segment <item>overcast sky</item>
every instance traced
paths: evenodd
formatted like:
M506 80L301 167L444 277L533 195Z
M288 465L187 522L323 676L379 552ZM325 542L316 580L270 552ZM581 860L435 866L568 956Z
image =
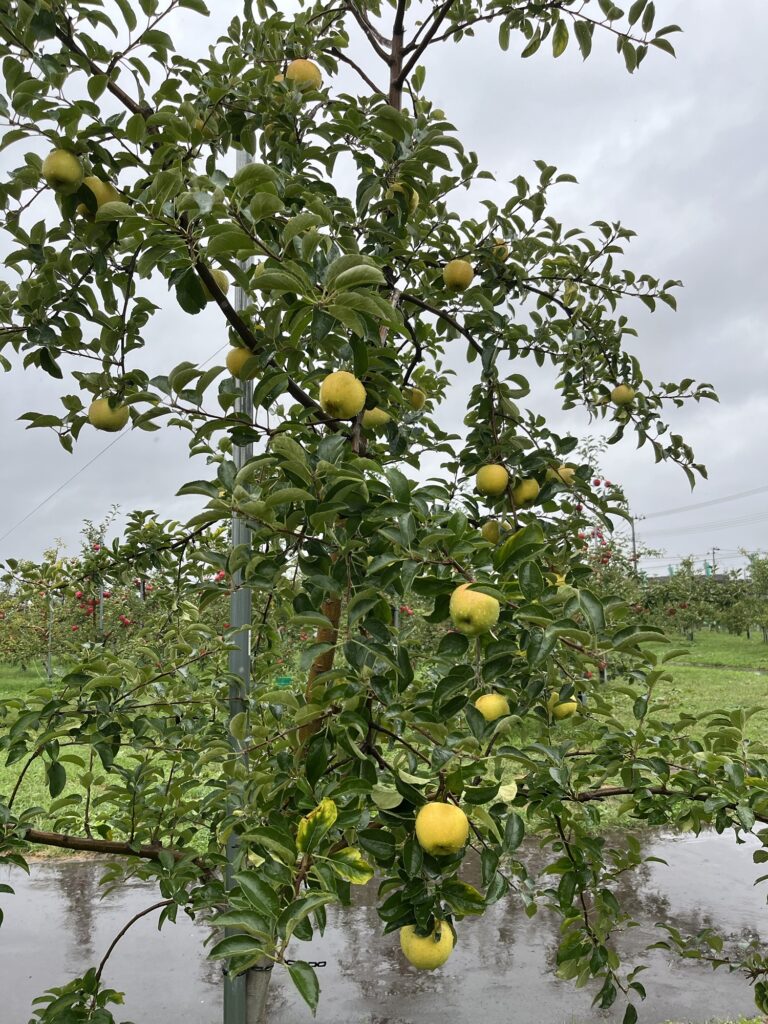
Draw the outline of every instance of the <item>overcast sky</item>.
M580 184L563 186L555 211L569 225L585 226L594 219L619 220L639 232L626 260L631 269L684 280L677 313L634 311L639 337L631 344L651 379L673 380L688 376L714 383L722 401L669 412L674 428L686 435L710 476L691 493L684 475L674 466L655 466L650 449L635 450L632 441L609 450L604 459L604 474L624 486L635 514L658 513L767 486L765 442L768 419L768 292L763 254L768 217L768 66L764 51L768 17L766 0L670 0L657 4L659 25L677 21L685 32L675 37L678 59L652 51L639 72L630 77L607 37L584 64L574 47L556 62L543 49L529 61L498 50L495 30L483 27L474 39L430 51L426 91L457 127L464 142L497 177L497 183L483 182L470 201L486 196L502 202L509 190L503 183L520 173L535 177L532 161L539 157L577 175ZM26 410L57 411L57 394L72 390L40 373L0 375L0 409L4 418L0 467L0 537L79 470L80 474L0 543L0 557L36 557L57 537L74 547L83 518L101 519L113 503L183 518L194 513L193 500L173 498L183 480L205 475L205 466L188 467L185 436L167 428L151 434L126 430L103 456L110 437L85 429L72 456L63 451L53 433L27 430L16 418ZM667 553L646 565L654 573L689 552L701 559L716 545L719 565L737 567L740 547L768 549L768 492L674 515L655 515L637 526L640 540ZM159 286L150 295L165 306L147 332L149 372L163 372L184 359L207 361L227 339L223 325L214 311L188 317ZM209 29L202 33L200 18L180 15L171 31L183 52L198 56L240 6L239 0L216 0ZM537 408L555 418L558 428L582 434L595 431L579 413L562 414L544 377L535 394ZM441 419L458 430L465 409L464 392L459 388ZM349 90L354 84L346 73L330 87ZM0 156L0 172L10 161Z

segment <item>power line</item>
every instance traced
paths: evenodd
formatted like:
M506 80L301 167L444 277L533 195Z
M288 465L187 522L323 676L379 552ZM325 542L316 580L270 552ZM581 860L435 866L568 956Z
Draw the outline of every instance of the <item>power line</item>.
M32 509L0 537L0 542L5 540L37 512L61 492L80 475L115 445L126 437L130 435L131 431L119 434L108 444L77 471L43 499ZM205 366L215 358L228 344L221 346L210 355L204 362L200 364L201 368Z
M673 528L665 528L654 531L654 535L665 534L687 534L706 531L733 528L750 525L765 521L768 517L768 511L728 520L712 521L695 525L689 525L685 527Z
M648 519L685 512L720 504L751 496L768 491L768 486L762 486L754 489L725 496L721 498L713 499L703 502L650 513L636 517L639 519Z

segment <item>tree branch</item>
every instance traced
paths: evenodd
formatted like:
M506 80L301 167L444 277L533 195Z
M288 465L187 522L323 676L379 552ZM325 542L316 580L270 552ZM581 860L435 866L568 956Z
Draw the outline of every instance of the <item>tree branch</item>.
M374 92L382 95L386 95L385 91L375 84L371 78L366 73L357 63L347 56L339 49L335 47L331 47L329 52L339 60L347 64L353 68L363 80Z
M99 853L110 855L136 857L159 862L160 855L163 851L170 853L176 861L183 859L187 854L181 851L157 846L141 846L133 847L127 842L93 839L60 833L42 831L29 828L22 837L24 841L34 844L75 851Z
M436 307L434 307L413 295L409 293L401 293L401 299L429 312L448 323L466 339L478 354L482 355L483 349L474 338L455 318Z
M449 11L455 0L445 0L438 12L432 24L424 36L421 42L417 44L413 41L403 52L406 53L413 49L413 54L402 69L400 76L401 85L432 41L436 33Z
M347 8L352 14L369 41L373 50L385 63L389 64L390 56L383 47L391 46L391 42L378 32L368 19L364 13L357 8L353 2L347 3Z
M96 982L100 981L102 973L110 956L119 942L133 925L142 918L156 910L166 907L174 903L173 899L167 899L156 903L138 913L132 918L128 922L117 934L108 948L98 967L96 974Z

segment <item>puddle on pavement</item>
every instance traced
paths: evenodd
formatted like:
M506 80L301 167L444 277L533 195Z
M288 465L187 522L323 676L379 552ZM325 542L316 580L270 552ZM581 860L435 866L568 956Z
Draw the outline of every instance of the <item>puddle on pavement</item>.
M448 964L437 973L418 973L402 960L395 935L384 936L373 905L375 885L357 891L358 906L329 912L325 936L291 950L293 956L328 962L318 973L323 991L316 1024L527 1024L569 1024L621 1020L623 1007L611 1015L591 1009L591 993L552 978L557 918L541 912L529 920L512 899L493 906L482 918L460 922L460 943ZM60 984L98 962L117 931L135 914L157 899L151 886L134 882L101 899L98 881L103 867L98 860L34 862L30 877L17 870L0 872L0 879L15 886L16 896L0 895L6 921L0 929L0 1024L28 1024L31 1000L50 985ZM765 892L752 884L765 867L753 864L749 845L737 846L731 836L670 837L648 834L640 837L645 854L669 859L670 867L653 863L626 877L618 894L641 925L621 940L622 952L633 955L661 936L653 924L667 919L688 933L713 925L735 942L752 939L766 926ZM155 914L137 923L118 946L105 974L105 983L127 994L117 1019L142 1024L221 1024L220 967L205 960L202 944L208 930L181 914L178 923L157 931ZM755 1013L751 989L741 975L716 971L694 961L682 962L661 951L652 951L647 961L652 967L641 976L649 996L639 1008L641 1024L673 1020L698 1022ZM276 970L271 995L269 1024L299 1024L312 1021L310 1012Z

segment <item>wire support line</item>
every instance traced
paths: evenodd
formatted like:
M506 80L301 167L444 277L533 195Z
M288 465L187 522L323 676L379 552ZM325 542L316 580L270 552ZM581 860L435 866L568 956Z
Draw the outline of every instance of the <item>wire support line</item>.
M66 480L44 498L32 509L28 512L16 523L0 536L0 543L10 536L34 515L60 493L116 444L131 435L133 427L128 431L122 432ZM214 351L200 366L201 368L207 365L224 349L229 347L228 344L224 344Z

